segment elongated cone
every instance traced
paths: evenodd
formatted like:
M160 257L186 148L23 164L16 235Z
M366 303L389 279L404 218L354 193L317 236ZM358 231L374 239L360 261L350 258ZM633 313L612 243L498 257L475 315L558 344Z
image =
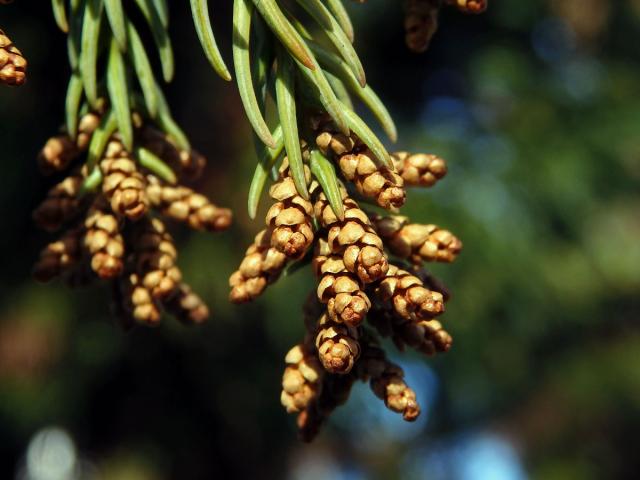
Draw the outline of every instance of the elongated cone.
M26 80L26 76L27 62L20 51L0 28L0 83L13 86L21 86Z
M321 226L328 229L327 241L332 253L342 255L345 267L350 272L355 273L364 284L372 283L384 277L389 269L388 259L383 249L383 242L373 228L366 214L361 210L356 202L347 196L343 202L345 208L343 221L337 218L323 193L319 193L314 206L315 215Z
M312 220L313 210L312 203L299 195L289 171L288 164L285 160L281 173L281 179L271 187L269 194L276 202L270 207L265 219L267 226L272 230L271 245L291 259L298 259L304 256L312 244L314 237ZM310 178L310 173L306 167L306 172Z
M83 176L78 173L69 176L49 190L45 199L34 211L32 216L36 224L41 228L48 231L54 231L59 229L62 225L75 217L80 213L82 205L79 197L79 193L83 180Z
M103 174L102 191L105 197L110 202L113 212L135 221L142 217L148 209L148 201L146 191L146 179L138 170L135 162L119 140L112 138L108 143L103 158L100 162L100 167Z
M135 226L135 232L132 243L134 254L134 267L140 278L142 285L149 291L153 298L160 299L166 298L173 294L180 283L182 276L180 271L176 264L177 250L172 238L161 221L156 218L143 218Z
M332 321L353 326L359 325L363 320L371 306L371 302L362 288L358 278L347 270L340 255L331 254L327 240L319 239L316 248L313 264L314 271L320 278L317 290L317 297L319 301L327 305L327 313Z
M407 320L430 320L444 311L444 300L442 294L425 288L423 282L417 277L404 270L400 269L394 265L391 265L387 275L374 290L377 298L393 309L396 314Z
M66 231L63 236L58 240L49 244L41 251L39 260L35 265L33 271L33 275L35 279L41 282L47 282L68 272L77 265L81 257L81 240L83 232L81 228L76 228Z
M287 354L285 358L286 366L283 376L282 383L281 402L289 414L292 413L300 412L307 408L320 392L321 382L323 374L322 368L314 351L308 346L304 344L299 344L292 348Z
M151 205L159 209L162 214L174 220L186 223L190 227L196 230L221 231L226 229L231 225L232 215L229 209L217 207L204 196L195 192L191 189L183 186L175 186L163 185L156 177L149 175L148 180L147 195Z
M376 165L373 154L368 148L361 151L340 155L338 162L339 166L345 178L353 182L359 192L363 195L374 199L379 206L386 209L402 207L407 196L403 187L404 182L401 176L386 167Z
M126 313L132 321L149 325L155 325L159 322L161 315L158 305L147 288L143 286L141 277L135 273L128 273L119 278L121 293L121 297L123 302L122 311Z
M390 252L399 257L410 260L416 264L420 264L424 261L453 262L462 249L462 242L450 232L434 225L412 224L407 217L399 216L392 216L384 217L373 215L372 220L374 227L385 243Z
M432 187L437 181L445 176L447 172L446 162L436 155L419 153L413 154L406 152L397 152L391 154L391 158L394 164L395 170L403 179L406 186Z
M408 48L412 51L418 53L424 52L428 47L433 36L437 30L438 26L438 16L441 0L408 0L406 4L404 25L405 29L405 41Z
M449 5L457 7L459 11L469 14L476 14L483 13L486 9L488 5L488 0L445 0L447 5Z
M404 372L400 367L388 361L383 350L373 342L369 342L364 346L362 356L357 365L358 377L364 381L370 380L370 386L375 395L382 399L387 407L394 412L402 414L404 421L415 421L420 413L420 407L417 401L415 392L404 382Z
M298 433L301 440L305 442L310 442L316 437L325 421L334 410L347 401L353 385L358 378L352 373L343 375L324 375L320 395L306 409L299 413L297 419Z
M105 203L99 200L92 205L88 212L84 224L85 229L84 246L91 256L90 264L93 271L101 278L105 279L114 278L121 274L123 269L124 243L120 230L118 220L109 210Z
M431 356L437 353L447 352L451 348L453 341L451 336L442 326L440 322L434 319L414 321L404 319L388 309L374 308L370 313L367 320L376 328L380 335L390 337L399 349L403 350L408 346L426 355Z
M320 361L327 372L335 374L346 374L350 372L354 365L360 353L360 346L358 342L359 334L357 328L333 321L329 317L325 312L319 319L317 332L315 343Z
M169 136L149 125L144 125L140 132L140 143L170 166L181 180L189 182L195 180L200 177L206 165L206 158L201 154L195 150L187 151L179 148Z
M193 292L189 285L181 283L171 296L162 302L165 308L181 322L185 324L199 324L205 322L209 316L209 308L199 296Z
M253 243L247 250L238 270L231 275L229 282L231 289L229 297L232 303L244 303L252 300L261 294L267 286L278 278L287 263L287 257L281 252L271 246L271 230L265 229L257 234Z

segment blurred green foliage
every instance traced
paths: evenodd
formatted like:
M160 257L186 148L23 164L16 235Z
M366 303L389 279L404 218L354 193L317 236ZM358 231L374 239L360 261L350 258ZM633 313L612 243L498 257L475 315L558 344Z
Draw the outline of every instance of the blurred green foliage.
M167 321L159 328L121 332L108 319L107 292L94 289L71 293L58 285L37 286L28 277L30 266L47 237L31 227L28 214L54 180L38 177L34 159L40 144L62 124L66 68L64 37L55 30L51 15L20 2L0 10L0 23L30 59L29 83L20 90L0 89L3 176L1 182L3 268L0 277L0 470L4 479L25 471L27 446L37 430L56 424L69 432L82 459L80 478L128 479L269 478L635 478L640 467L636 436L640 428L640 330L640 52L635 41L640 30L640 1L607 0L497 1L483 17L464 17L446 10L430 49L423 57L408 53L402 44L402 10L397 2L371 1L364 5L347 5L356 22L357 42L369 78L399 123L401 149L438 153L448 160L450 174L431 191L412 191L404 211L415 220L443 225L464 240L465 251L454 265L432 267L454 293L444 318L455 340L454 349L441 358L424 360L408 353L400 357L425 406L424 420L408 427L388 418L376 400L359 389L314 445L302 446L295 438L293 423L278 406L283 353L303 335L300 307L314 280L306 269L279 281L257 304L239 308L228 305L226 280L259 225L249 223L244 206L254 156L247 149L249 131L234 89L215 78L198 49L186 8L171 7L173 41L180 42L177 79L168 92L178 120L210 161L208 177L201 184L217 202L236 208L236 228L228 234L214 236L175 231L181 245L180 264L191 283L213 306L214 317L208 325L190 330ZM220 22L222 48L229 49L229 27ZM215 18L229 18L229 6L221 6Z

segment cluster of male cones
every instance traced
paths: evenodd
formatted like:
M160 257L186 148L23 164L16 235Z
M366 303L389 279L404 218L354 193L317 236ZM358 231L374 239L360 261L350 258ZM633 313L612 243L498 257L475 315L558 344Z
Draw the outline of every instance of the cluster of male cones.
M76 141L64 132L49 139L39 155L39 164L44 174L67 172L67 176L49 191L44 201L34 210L33 217L38 226L49 232L65 229L61 237L44 248L34 268L35 279L45 282L58 277L72 286L82 285L98 279L111 283L114 311L125 327L137 322L152 325L159 322L162 307L184 323L200 323L208 317L208 307L183 280L177 264L177 249L165 224L166 220L183 223L196 230L217 231L225 230L231 223L231 210L218 207L182 183L192 181L200 175L206 163L204 157L194 151L181 150L170 138L134 114L135 143L155 155L171 168L180 184L163 181L140 164L136 155L126 150L117 131L109 137L103 153L94 168L103 180L91 188L91 179L95 174L84 160L93 135L101 120L99 113L89 112L81 117Z
M266 227L258 233L237 270L230 277L230 300L235 303L243 303L254 299L278 278L289 263L308 258L318 279L317 290L307 302L304 310L306 333L305 340L287 353L281 400L288 412L298 414L298 426L302 440L312 440L329 413L346 400L355 380L369 381L373 391L390 410L400 413L406 421L415 420L420 412L415 394L404 381L402 369L388 360L377 339L377 335L390 337L400 349L409 346L428 355L448 351L453 341L436 318L442 313L448 296L444 287L421 268L423 262L452 262L463 246L451 232L435 226L411 223L408 218L392 214L385 216L365 211L341 184L344 214L337 216L319 185L308 177L309 201L296 191L286 157L279 169L280 176L269 192L274 202L266 214ZM355 196L394 213L405 202L405 186L430 187L446 174L446 163L436 155L402 153L392 154L394 170L375 163L373 155L354 133L346 137L327 116L318 116L311 120L315 147L331 158ZM309 145L301 141L307 157Z

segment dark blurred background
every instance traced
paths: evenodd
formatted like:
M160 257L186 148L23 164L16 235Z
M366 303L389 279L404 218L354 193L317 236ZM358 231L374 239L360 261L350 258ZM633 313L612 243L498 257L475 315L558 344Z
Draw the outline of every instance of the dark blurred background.
M468 18L449 8L441 17L441 25L426 55L411 54L404 47L400 1L372 0L363 5L347 2L357 27L356 42L371 84L388 105L400 128L399 149L438 153L449 161L450 174L431 191L412 191L404 211L415 220L447 227L463 240L466 248L456 263L432 268L454 293L444 319L455 340L454 349L437 359L394 353L423 404L423 414L416 424L403 424L360 384L312 446L297 442L293 421L278 404L284 353L303 335L300 306L314 279L307 269L280 280L255 304L238 308L227 303L227 280L261 222L248 221L245 200L254 161L248 129L235 88L217 78L202 56L185 2L170 2L178 75L166 89L176 118L211 163L199 185L218 203L236 209L234 230L219 235L173 230L181 246L179 262L188 280L211 304L214 318L204 327L185 328L167 318L158 329L137 328L125 333L109 320L107 289L68 290L58 284L41 286L30 280L30 269L41 247L52 238L34 229L29 215L54 180L40 176L34 159L40 147L61 125L68 72L64 35L56 30L48 3L20 1L0 8L0 24L29 59L29 83L18 89L0 88L0 204L2 209L0 291L0 478L135 480L234 478L313 479L638 479L640 410L640 39L640 0L493 1L486 15ZM230 2L212 2L216 34L230 62Z

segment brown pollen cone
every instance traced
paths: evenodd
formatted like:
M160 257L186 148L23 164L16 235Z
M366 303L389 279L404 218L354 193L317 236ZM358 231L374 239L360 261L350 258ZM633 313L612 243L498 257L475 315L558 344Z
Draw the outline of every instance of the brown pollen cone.
M185 283L181 283L174 292L168 299L163 300L163 304L168 311L184 324L200 324L206 321L209 317L210 312L208 307L200 297L192 291L191 287Z
M111 139L107 145L103 158L100 162L100 167L103 173L102 192L109 201L113 212L119 215L123 215L132 220L137 220L145 214L148 208L148 201L146 193L146 179L138 170L135 162L119 140Z
M21 86L26 80L26 76L27 62L18 48L13 43L0 28L0 83L12 86Z
M73 174L66 178L49 190L45 199L34 211L32 215L35 222L40 228L49 231L54 231L60 228L64 224L78 215L81 209L81 202L79 198L79 193L83 180L83 176L79 174Z
M60 239L47 245L40 253L40 257L33 269L33 275L36 280L42 282L47 282L70 271L80 261L81 255L81 238L83 233L81 228L76 228L66 232Z
M268 285L277 279L287 263L287 257L281 252L271 246L271 233L270 229L264 229L256 235L254 242L247 250L238 270L230 276L229 283L231 290L229 298L232 303L244 303L252 300L261 294Z
M90 264L93 271L101 278L105 279L114 278L121 274L123 267L124 244L119 225L118 219L109 211L107 206L101 201L97 201L90 209L84 222L85 230L84 245L91 256Z
M404 270L400 269L392 264L387 275L374 289L376 297L394 310L397 315L406 320L430 320L444 311L444 299L442 294L425 288L423 282L417 277Z
M388 209L401 207L405 202L406 194L402 177L385 166L379 166L375 163L373 154L368 148L361 151L342 155L338 158L338 164L345 178L354 183L359 193L367 197L373 198L380 207Z
M357 365L358 377L364 381L370 380L370 386L375 395L382 399L389 410L402 414L404 421L415 421L420 413L420 407L417 401L415 392L404 382L404 372L400 367L388 361L384 352L378 345L371 342L364 346L362 356Z
M134 273L127 273L120 278L119 281L121 292L121 296L123 304L121 310L126 313L131 320L149 325L156 325L160 319L161 313L157 304L153 298L150 291L142 284L142 280L138 274ZM131 323L127 321L124 323Z
M390 252L399 257L409 260L415 264L420 264L424 261L453 262L462 249L462 242L450 232L431 224L427 225L410 223L408 217L398 216L372 216L372 222L377 232L381 236Z
M321 316L318 322L318 326L315 341L319 359L327 372L335 374L346 374L350 372L354 365L360 353L360 346L358 342L358 332L357 328L341 323L332 321L326 313Z
M418 53L426 51L434 34L437 30L438 26L438 16L441 0L407 0L405 10L405 17L404 21L405 33L405 41L408 48L412 51Z
M161 221L156 218L143 218L135 226L136 230L132 241L134 253L134 266L142 284L151 294L153 298L160 299L166 298L173 293L178 286L182 278L181 272L176 264L177 250L172 238Z
M412 154L405 152L397 152L391 154L391 158L394 164L395 170L403 179L406 186L432 187L437 181L445 176L447 172L446 162L436 155L420 153Z
M304 344L299 344L292 348L285 357L286 367L283 375L282 382L281 402L288 413L293 413L300 412L307 408L320 392L321 383L323 371L317 357L311 348Z
M464 13L471 14L479 14L484 12L487 8L488 4L488 0L445 0L446 4L451 6L455 6L458 10Z
M343 201L345 209L343 221L337 218L324 193L320 193L314 207L315 216L323 228L327 228L328 232L327 239L331 253L342 255L345 267L350 272L355 273L364 284L371 283L385 277L389 267L388 261L383 249L383 242L373 228L366 214L361 210L356 202L347 196Z
M270 208L266 215L266 225L272 229L271 245L291 259L298 259L304 256L312 244L314 237L312 220L313 208L312 203L299 195L295 186L293 179L289 174L288 168L281 171L281 180L270 187L269 195L276 201Z
M327 305L327 313L332 321L353 326L359 325L364 319L371 306L371 302L362 288L359 279L352 273L347 270L340 255L331 254L328 244L324 239L319 239L313 261L313 269L320 278L317 290L317 297L320 302Z
M230 209L217 207L204 196L195 192L191 189L183 186L171 186L162 184L155 176L148 175L147 195L151 205L159 209L163 215L177 221L183 222L195 230L221 231L225 230L231 225L232 215Z
M317 115L312 118L311 124L316 134L316 144L323 154L334 157L344 177L353 183L360 194L375 200L378 205L386 209L401 207L405 201L406 195L403 185L403 179L393 171L384 166L377 165L371 152L355 134L347 136L340 132L330 118L325 115Z

